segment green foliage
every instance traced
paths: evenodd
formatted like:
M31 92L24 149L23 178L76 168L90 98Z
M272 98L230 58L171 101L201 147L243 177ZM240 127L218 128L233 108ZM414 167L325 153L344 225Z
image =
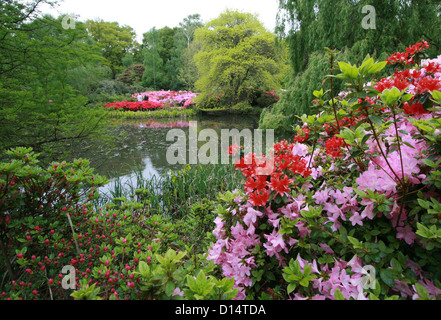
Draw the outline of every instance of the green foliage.
M253 108L249 102L245 101L237 103L230 109L236 112L244 114L248 114L253 113Z
M196 89L201 93L202 97L212 95L224 95L227 103L226 107L230 107L241 101L246 94L246 89L250 87L272 90L280 87L278 76L283 70L283 62L279 61L280 55L276 49L274 36L263 27L256 17L251 14L227 10L216 19L212 20L203 27L196 30L194 41L201 44L201 49L194 57L201 77L196 84Z
M329 72L330 65L325 53L315 53L310 56L308 67L305 71L295 75L288 89L280 93L280 101L269 111L262 114L260 119L259 128L264 129L277 129L278 132L292 132L292 126L296 121L295 115L309 114L313 114L315 110L311 107L312 102L315 98L313 94L314 91L323 88L323 79Z
M103 60L100 50L89 38L82 23L77 23L75 29L62 29L62 18L56 19L50 16L37 17L36 12L41 1L24 5L17 1L9 0L5 3L7 10L1 10L0 17L0 86L0 145L3 150L20 146L32 146L36 152L45 151L45 155L54 155L61 143L68 141L77 141L100 132L102 113L86 107L88 99L77 92L85 94L91 91L104 76L106 69L102 66ZM90 78L81 82L78 78L88 74Z
M145 71L142 79L142 83L144 86L153 88L155 90L164 89L168 87L169 81L165 67L166 61L163 60L160 53L165 51L164 47L163 40L160 36L160 31L163 29L157 30L154 26L150 31L144 34L143 43L143 51Z
M437 35L441 29L440 19L437 13L439 9L437 3L430 0L416 1L374 0L348 1L340 0L336 1L306 0L295 1L289 0L283 0L279 2L278 34L287 37L290 47L290 55L293 68L295 73L305 70L308 64L310 55L314 52L319 51L326 47L330 48L334 47L340 49L357 47L362 50L358 52L358 57L363 57L370 53L377 52L378 56L384 52L391 54L397 50L404 49L405 44L418 42L423 38L437 42ZM362 26L363 19L368 14L363 14L362 10L366 5L374 6L376 17L376 28L365 30ZM288 25L295 28L287 29Z
M0 163L0 211L6 213L0 220L0 270L4 276L0 288L0 298L5 299L36 299L49 300L70 299L83 300L150 299L234 299L237 294L233 279L224 279L215 265L205 259L206 242L203 232L211 230L213 222L211 211L214 205L208 200L197 201L192 207L192 218L175 220L156 213L151 206L151 190L139 189L135 191L136 201L118 197L102 207L94 208L91 201L98 198L96 189L106 183L105 178L93 174L86 160L76 160L71 163L53 163L47 168L38 167L38 155L25 147L7 151L10 162ZM74 277L61 271L64 266L72 266L75 273ZM64 284L73 285L74 289L64 288Z
M122 60L125 55L136 47L137 45L135 40L136 34L132 28L128 26L121 26L116 22L108 22L101 20L88 20L85 24L89 34L103 51L103 55L106 60L106 65L110 67L113 74L113 78L123 70Z
M145 71L145 66L141 64L133 64L127 68L120 74L118 76L116 80L119 81L123 82L129 85L133 85L133 84L141 82L143 75Z
M123 120L124 119L131 119L136 120L158 118L183 118L190 117L195 115L195 110L191 109L180 109L182 110L174 109L161 109L148 112L136 112L128 111L112 110L108 110L107 112L110 118L115 119Z

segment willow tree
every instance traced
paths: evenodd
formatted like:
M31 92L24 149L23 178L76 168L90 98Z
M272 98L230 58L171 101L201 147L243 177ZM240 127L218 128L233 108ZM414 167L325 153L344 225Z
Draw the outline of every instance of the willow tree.
M287 37L290 45L292 66L295 73L306 69L309 55L326 47L339 49L359 47L360 55L370 53L391 53L423 39L435 42L435 45L441 45L438 41L438 35L441 30L439 1L431 0L296 0L279 0L279 9L277 30L280 36ZM369 24L362 24L365 20ZM370 16L373 21L368 21ZM362 61L364 56L359 57Z
M281 99L271 111L263 113L260 120L261 128L277 128L281 131L292 131L292 126L296 120L296 115L311 114L318 110L312 108L313 90L320 90L323 86L322 80L330 73L330 66L325 55L324 47L337 49L342 53L336 58L355 64L360 64L368 53L377 60L385 59L394 52L403 50L410 45L425 39L433 44L429 55L433 56L440 52L439 35L441 31L441 7L438 1L430 0L280 0L276 32L288 44L291 67L290 76L291 80L286 92L281 95ZM333 85L335 90L339 90L339 84L336 80ZM328 81L323 89L330 89Z
M258 88L266 90L272 90L280 87L279 77L284 65L280 55L275 46L275 36L267 31L255 15L248 13L227 10L217 18L205 24L205 26L196 30L194 41L202 47L194 58L201 78L195 84L196 88L201 94L201 100L211 95L223 95L227 97L226 102L230 107L246 99L248 88Z

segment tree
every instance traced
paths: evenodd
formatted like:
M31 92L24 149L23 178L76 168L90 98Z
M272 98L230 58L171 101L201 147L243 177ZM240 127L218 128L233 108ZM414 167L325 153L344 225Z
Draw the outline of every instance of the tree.
M118 76L116 80L124 83L128 85L133 85L141 82L144 73L146 68L143 64L133 64L127 68L119 75Z
M199 79L200 75L196 64L194 60L194 56L201 50L201 44L198 42L192 42L189 47L184 49L180 57L180 66L177 70L178 72L177 76L179 80L187 90L195 90L195 82Z
M185 37L187 41L187 47L189 47L193 39L195 31L203 26L203 23L199 14L192 14L183 19L183 21L179 23L182 33Z
M160 52L164 52L162 43L159 32L154 26L152 29L147 32L143 34L143 50L145 71L143 75L142 81L142 85L146 87L150 87L156 90L159 89L163 89L167 88L169 84L169 80L166 73L163 60L161 56Z
M201 77L196 83L197 90L201 92L201 99L213 95L223 95L227 96L226 103L232 106L247 99L246 95L249 88L259 88L267 90L277 89L280 85L278 76L283 69L283 62L279 61L280 56L276 49L274 35L267 31L257 17L249 13L227 10L216 19L209 22L202 28L196 29L194 41L201 44L201 49L195 56L195 61Z
M194 54L197 52L194 50L200 46L193 46L194 31L203 26L198 13L187 17L179 24L180 28L175 28L175 32L173 42L173 47L171 51L171 59L166 64L166 69L170 83L170 89L176 90L180 90L184 89L189 90L194 90L194 84L198 76L196 67L193 60Z
M121 26L116 22L106 22L102 20L88 20L86 23L86 27L89 34L101 48L104 56L107 60L107 64L112 70L113 78L123 70L123 59L127 53L132 53L136 47L136 34L130 26Z
M78 94L72 86L72 71L83 66L89 68L100 67L103 60L98 47L92 45L83 25L78 22L75 29L63 29L61 17L57 19L50 16L38 16L38 6L47 1L34 1L24 4L15 0L6 0L0 12L0 80L0 145L3 150L19 146L33 147L36 152L45 152L46 159L58 151L69 150L64 143L79 141L97 132L101 125L101 113L86 107L87 98Z

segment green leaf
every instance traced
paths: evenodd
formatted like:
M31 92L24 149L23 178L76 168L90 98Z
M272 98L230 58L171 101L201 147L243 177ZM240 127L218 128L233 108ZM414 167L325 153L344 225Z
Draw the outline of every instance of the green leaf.
M287 288L287 293L289 294L295 290L297 286L295 283L290 283Z
M437 165L432 161L428 159L422 159L421 161L428 166L432 168L436 169Z
M401 100L402 102L406 102L413 98L415 96L412 94L406 94L402 96Z
M380 277L383 281L384 283L390 287L395 287L394 277L390 271L391 270L386 269L382 269L380 272Z
M371 74L379 72L385 68L387 64L387 61L383 61L375 64L369 68L368 73Z
M323 89L319 90L321 91L314 91L313 94L316 98L321 99L323 97L324 93L323 94Z
M371 114L370 116L369 114L369 119L374 123L381 126L383 124L383 120L378 116Z
M403 271L402 270L401 264L394 258L392 258L391 262L393 270L399 272Z
M435 89L432 93L433 100L434 99L438 101L441 101L441 92L436 90Z
M144 277L148 277L150 273L150 268L146 262L142 261L140 261L139 264L139 270L140 274Z
M416 283L415 286L416 290L420 297L420 299L424 300L428 300L430 299L428 291L425 287L418 283Z
M343 295L341 291L338 289L336 289L334 294L335 300L346 300Z
M167 296L171 297L175 289L175 285L173 281L168 281L165 286L165 292Z

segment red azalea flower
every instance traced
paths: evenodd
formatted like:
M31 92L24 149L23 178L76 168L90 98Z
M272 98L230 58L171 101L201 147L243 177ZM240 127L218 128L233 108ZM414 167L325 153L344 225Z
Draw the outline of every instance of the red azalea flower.
M435 90L440 90L441 88L441 84L439 80L429 77L425 77L417 82L416 86L416 90L418 94L419 93L431 92Z
M302 143L308 140L309 136L310 130L306 128L301 128L298 132L296 138L295 136L294 141L298 143Z
M326 152L330 155L335 158L340 157L342 157L341 147L343 146L344 142L345 141L341 138L335 136L330 139L327 140L325 145L326 149Z
M422 114L429 113L423 109L423 104L419 103L415 103L410 105L408 104L410 103L406 102L404 103L403 104L404 111L406 114L413 115L418 114Z
M258 176L250 177L249 177L245 183L245 191L251 191L251 192L256 190L258 191L262 191L265 189L267 181L268 176L264 175L256 175Z
M236 144L229 146L228 150L228 154L230 155L234 155L233 156L237 154L237 150L241 148Z
M386 59L389 65L390 64L396 64L394 63L403 64L408 64L409 53L403 53L397 52L395 53Z
M282 196L286 193L290 191L289 185L293 182L293 179L289 179L287 175L283 175L284 178L280 178L282 175L278 173L278 175L272 177L269 186L273 189L271 190L275 191Z
M249 199L251 203L255 206L265 206L267 202L269 199L269 193L265 190L261 191L256 191L249 194Z
M425 50L426 48L427 50L430 46L427 41L423 40L422 39L422 43L417 43L407 48L406 47L406 52L411 56L412 56Z
M429 62L427 66L424 67L424 68L428 74L434 74L436 73L441 72L441 65L440 65L437 63L433 62Z

